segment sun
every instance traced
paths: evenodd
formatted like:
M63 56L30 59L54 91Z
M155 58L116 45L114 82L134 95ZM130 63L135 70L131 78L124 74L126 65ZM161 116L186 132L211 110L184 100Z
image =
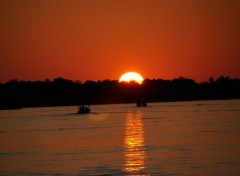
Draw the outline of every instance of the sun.
M134 81L138 83L138 84L142 84L144 79L143 78L139 73L135 72L127 72L125 73L120 77L119 82L128 82L128 83L132 81Z

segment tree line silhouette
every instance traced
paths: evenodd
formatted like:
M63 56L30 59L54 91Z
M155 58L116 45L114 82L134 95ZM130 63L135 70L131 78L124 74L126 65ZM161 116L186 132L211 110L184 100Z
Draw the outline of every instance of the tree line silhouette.
M234 79L227 77L221 76L215 80L211 77L207 82L197 83L191 79L180 77L176 79L169 80L157 79L145 79L142 85L140 85L135 82L125 83L120 83L116 80L93 81L89 80L83 83L62 78L56 78L52 80L47 79L44 81L24 81L12 80L3 84L0 82L0 109L11 109L25 107L50 106L65 106L69 105L92 104L128 103L134 102L135 103L138 99L143 98L149 102L174 101L202 100L217 99L240 99L240 79Z

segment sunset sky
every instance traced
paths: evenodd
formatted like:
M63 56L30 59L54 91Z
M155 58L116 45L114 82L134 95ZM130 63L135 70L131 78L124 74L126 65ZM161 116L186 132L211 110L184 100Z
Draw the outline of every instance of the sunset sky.
M145 78L153 79L155 78L172 79L180 76L194 79L198 82L205 81L210 77L217 77L222 75L240 79L240 0L234 0L0 0L0 82L5 82L12 79L27 80L42 80L60 77L68 79L81 81L92 80L96 81L108 79L117 80L124 72L133 71L139 72Z

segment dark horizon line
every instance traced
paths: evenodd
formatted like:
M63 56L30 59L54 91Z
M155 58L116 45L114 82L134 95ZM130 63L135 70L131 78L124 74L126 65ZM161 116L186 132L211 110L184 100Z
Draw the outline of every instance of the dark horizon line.
M62 78L56 78L52 80L48 79L44 81L23 81L13 80L4 84L0 84L0 109L7 109L21 107L55 106L75 105L84 104L102 104L125 103L135 102L142 98L149 102L178 101L200 100L209 99L236 99L240 98L240 79L233 79L229 77L220 76L216 80L211 76L207 82L197 83L194 80L182 77L176 78L171 80L157 79L150 80L146 79L141 85L135 82L125 83L126 82L121 83L117 80L112 81L110 80L97 81L97 82L89 80L83 83L79 82L76 82Z

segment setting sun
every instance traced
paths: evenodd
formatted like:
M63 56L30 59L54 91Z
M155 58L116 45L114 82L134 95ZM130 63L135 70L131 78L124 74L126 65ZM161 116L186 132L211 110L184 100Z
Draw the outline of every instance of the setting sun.
M128 82L128 83L132 81L134 81L138 83L138 84L142 84L143 80L144 80L142 76L138 73L134 72L129 72L125 73L120 77L119 82Z

